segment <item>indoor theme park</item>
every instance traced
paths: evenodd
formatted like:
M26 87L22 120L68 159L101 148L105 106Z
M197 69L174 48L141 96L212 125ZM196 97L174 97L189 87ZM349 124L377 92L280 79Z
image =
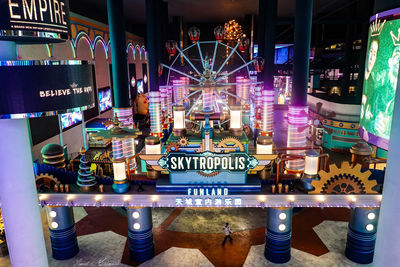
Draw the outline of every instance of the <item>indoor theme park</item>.
M400 60L400 0L57 0L0 0L0 267L159 266L163 267L234 266L350 267L361 266L400 267L400 178L400 106L399 74Z

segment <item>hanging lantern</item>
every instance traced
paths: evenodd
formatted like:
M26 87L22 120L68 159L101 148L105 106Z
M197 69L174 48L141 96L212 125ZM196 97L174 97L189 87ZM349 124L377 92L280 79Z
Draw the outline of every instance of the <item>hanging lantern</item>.
M241 53L245 53L248 49L249 43L249 39L244 37L246 36L244 35L243 37L239 39L239 44L238 48Z
M158 67L158 76L161 77L163 70L163 65L160 63Z
M188 31L188 33L189 37L193 44L194 43L195 43L199 41L200 34L200 30L196 27L191 27Z
M166 43L166 48L168 53L170 57L172 57L176 54L177 50L177 45L176 41L172 40L168 40Z
M218 42L222 42L224 38L224 28L221 26L217 26L216 28L215 26L214 33L215 37Z
M253 65L254 64L255 69L257 72L261 72L263 69L264 63L264 59L262 57L258 56L254 59Z

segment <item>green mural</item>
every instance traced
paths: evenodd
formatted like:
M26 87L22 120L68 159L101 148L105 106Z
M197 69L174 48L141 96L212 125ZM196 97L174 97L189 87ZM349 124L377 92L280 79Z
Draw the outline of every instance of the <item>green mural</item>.
M400 17L392 15L398 14L397 9L392 12L380 16L376 15L370 26L365 70L363 94L362 99L360 119L360 136L369 142L387 150L394 105L395 91L396 91L400 57Z

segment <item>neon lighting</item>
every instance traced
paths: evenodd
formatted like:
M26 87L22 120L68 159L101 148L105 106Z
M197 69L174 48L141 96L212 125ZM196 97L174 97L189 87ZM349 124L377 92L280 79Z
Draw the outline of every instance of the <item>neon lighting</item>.
M151 134L156 136L160 136L162 135L161 114L161 101L160 92L156 91L152 91L151 93L150 91L149 102L150 126Z
M274 90L264 90L260 93L262 93L262 97L261 122L261 128L263 132L268 133L272 133L273 131L273 115L274 95Z
M73 41L71 40L69 41L68 41L71 47L73 55L73 58L76 59L77 57L76 51L74 45Z
M48 55L51 59L52 56L52 45L50 44L46 44L46 47Z
M145 60L147 60L147 53L144 45L142 45L141 48L142 51L144 52Z
M77 35L74 42L74 46L77 52L78 46L78 44L81 39L85 39L88 44L90 49L91 54L91 58L94 59L93 46L91 41L90 38L86 32L82 31L80 31Z
M135 139L133 138L126 138L122 139L122 149L124 158L128 159L129 158L133 157L135 154ZM136 160L134 159L129 161L129 168L130 170L134 170L136 167Z
M287 147L306 147L306 138L308 130L307 123L308 125L308 107L303 107L289 106L288 117L288 136ZM295 170L299 171L304 169L304 160L300 159L301 160L292 160L287 162L287 168L291 170ZM304 155L305 150L290 150L286 153L296 155Z
M118 118L122 125L122 127L127 127L132 129L133 128L133 124L132 109L130 108L113 108L114 116L114 117L118 117Z
M116 159L122 159L123 157L123 152L122 143L121 139L115 138L112 139L112 144L113 158Z
M142 60L141 48L140 47L137 43L135 46L135 51L136 49L139 53L139 59Z
M93 48L95 56L96 54L97 43L100 42L102 45L105 53L106 59L107 60L108 60L107 45L105 41L101 35L97 35L94 40L93 43Z

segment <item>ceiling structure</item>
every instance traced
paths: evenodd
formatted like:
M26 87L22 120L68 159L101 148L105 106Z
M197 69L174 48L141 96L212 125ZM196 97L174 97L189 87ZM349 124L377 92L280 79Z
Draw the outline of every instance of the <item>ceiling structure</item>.
M258 10L259 0L163 0L168 3L168 11L170 23L173 16L182 16L185 23L193 24L196 23L223 23L231 19L235 19L239 21L244 20L245 15L252 14L258 16ZM363 0L314 0L313 5L313 24L331 24L360 23L362 10L361 6L370 1ZM145 35L146 12L145 7L146 0L124 0L124 4L126 24L126 29L131 32L142 36ZM106 0L70 0L70 7L71 11L90 18L107 24L107 7ZM293 28L292 24L294 20L296 0L278 0L278 24L283 25L290 25L285 28ZM290 34L290 31L282 27L277 32L278 37L281 32ZM347 20L349 8L351 11L351 21ZM340 28L336 27L336 31L341 31ZM352 3L356 5L351 7Z

